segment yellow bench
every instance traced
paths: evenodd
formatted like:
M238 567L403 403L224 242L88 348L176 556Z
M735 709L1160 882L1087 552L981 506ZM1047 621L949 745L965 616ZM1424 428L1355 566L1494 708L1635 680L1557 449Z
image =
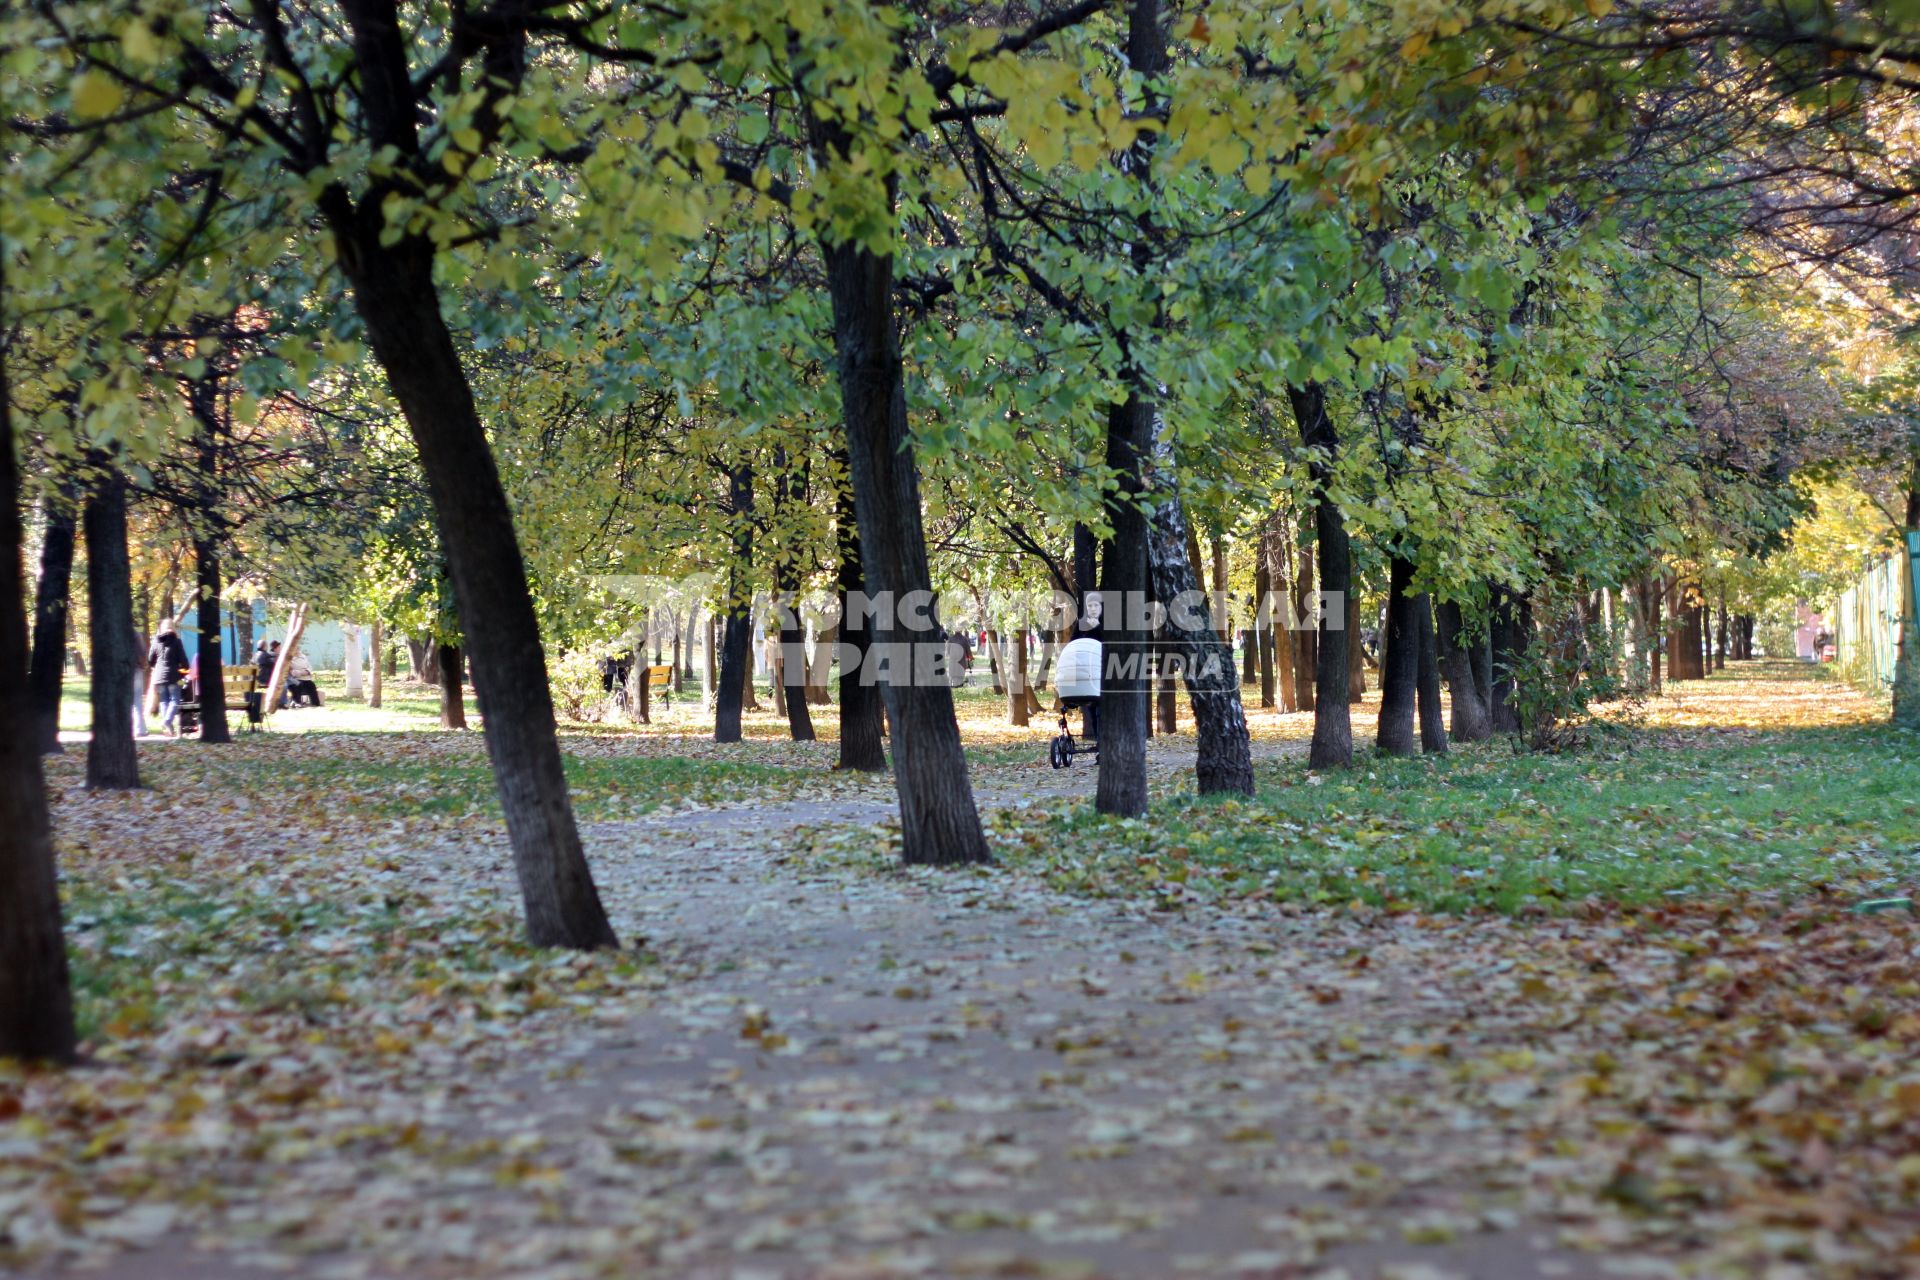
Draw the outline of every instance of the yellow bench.
M246 712L250 728L257 729L262 720L261 695L258 685L258 670L250 665L234 665L222 664L224 704L228 710ZM181 733L197 732L201 708L196 692L195 699L180 703Z

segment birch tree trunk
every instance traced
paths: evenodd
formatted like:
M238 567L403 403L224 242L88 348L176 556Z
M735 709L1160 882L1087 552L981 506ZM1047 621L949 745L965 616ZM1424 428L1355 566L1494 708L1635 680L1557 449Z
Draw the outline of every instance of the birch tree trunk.
M1159 452L1163 469L1157 475L1159 498L1154 507L1149 543L1149 559L1154 596L1172 605L1167 627L1167 649L1179 659L1192 706L1196 732L1196 785L1201 794L1253 794L1254 786L1249 734L1231 649L1212 626L1207 609L1180 608L1180 602L1204 599L1188 553L1189 533L1184 507L1171 485L1171 449L1163 445ZM1105 717L1103 705L1101 750L1105 751Z
M307 604L301 603L295 605L289 616L286 636L272 670L267 689L263 692L263 713L270 717L279 707L280 699L285 689L289 669L306 625Z

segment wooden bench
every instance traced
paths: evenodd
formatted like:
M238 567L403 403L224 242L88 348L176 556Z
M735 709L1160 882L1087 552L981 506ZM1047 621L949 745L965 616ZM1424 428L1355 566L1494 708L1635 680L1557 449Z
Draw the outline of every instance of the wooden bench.
M263 719L257 669L251 665L232 665L222 664L224 704L227 710L246 712L249 727L257 730ZM180 720L179 724L182 735L198 731L201 707L197 697L179 703Z

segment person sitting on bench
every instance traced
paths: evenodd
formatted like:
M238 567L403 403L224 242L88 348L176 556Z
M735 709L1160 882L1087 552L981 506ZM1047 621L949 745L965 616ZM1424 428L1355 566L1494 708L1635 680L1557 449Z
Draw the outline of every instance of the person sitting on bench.
M321 697L310 666L302 654L295 653L289 662L286 689L287 696L293 706L310 705L316 707L321 706Z

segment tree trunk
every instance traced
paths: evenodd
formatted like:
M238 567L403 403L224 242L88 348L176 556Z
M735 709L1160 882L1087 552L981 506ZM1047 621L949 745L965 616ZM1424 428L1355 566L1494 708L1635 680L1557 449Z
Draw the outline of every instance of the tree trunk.
M1446 601L1439 604L1437 620L1437 643L1440 673L1446 680L1452 703L1451 738L1464 742L1485 741L1493 734L1490 711L1473 672L1475 650L1466 633L1461 608L1456 602ZM1484 644L1477 647L1484 652Z
M1076 633L1090 628L1089 599L1097 590L1100 541L1084 523L1076 522L1073 526L1073 586L1076 615L1071 631ZM1063 644L1072 639L1070 634L1062 638Z
M674 629L670 665L670 689L675 695L682 692L683 631L678 616L674 616Z
M235 632L232 649L233 665L250 662L253 648L253 628L252 603L250 599L241 599L228 613L228 625ZM373 644L376 654L378 649L377 637Z
M1156 652L1160 657L1160 666L1157 675L1156 703L1159 733L1167 735L1178 733L1177 706L1177 678L1173 671L1172 655L1174 651L1173 641L1163 634L1156 644Z
M715 743L736 743L742 740L741 718L746 705L751 679L752 622L745 575L753 553L753 475L750 463L740 462L729 473L729 512L733 524L729 539L731 550L730 583L723 629L715 707Z
M1319 633L1316 629L1289 629L1292 644L1295 691L1298 711L1317 711L1317 682ZM1316 616L1314 605L1317 580L1315 558L1303 540L1295 540L1290 549L1296 571L1292 585L1293 616L1289 624Z
M1411 560L1396 554L1391 558L1387 624L1382 638L1381 673L1382 695L1375 746L1381 753L1398 756L1412 756L1418 749L1415 728L1420 652L1416 596L1410 588L1415 566Z
M544 651L508 501L453 340L444 322L433 276L433 242L409 233L393 246L381 245L387 215L370 197L358 209L328 208L338 264L347 277L370 343L410 430L425 476L475 672L488 752L502 805L532 944L589 949L619 945L597 894L578 834L560 752ZM397 10L368 0L349 0L345 8L361 73L362 101L377 133L412 134L411 99Z
M1291 581L1291 564L1296 555L1293 543L1285 536L1290 530L1277 511L1260 541L1262 562L1268 569L1269 587L1274 597L1273 608L1266 613L1264 642L1270 651L1262 659L1273 671L1277 680L1277 708L1284 714L1296 713L1301 707L1297 667L1297 647L1300 637L1293 628L1294 615Z
M841 615L838 628L840 716L839 769L882 773L887 767L884 743L885 723L880 689L861 675L868 652L870 632L865 614L851 608L852 598L862 592L864 582L858 530L851 490L843 488L838 495L835 521L838 558L837 582ZM841 469L847 471L847 464L842 454Z
M279 709L281 697L285 689L291 663L304 632L308 605L301 603L295 605L290 613L285 636L279 653L271 672L267 687L262 693L264 714L271 716Z
M907 600L931 589L917 467L906 410L903 368L893 294L894 261L847 242L823 247L833 315L840 387L865 586L889 604L874 621L874 642L905 647L884 651L911 656L915 644L945 645L937 626L931 634L908 634L898 613ZM942 865L986 862L991 858L975 804L949 684L911 680L914 662L908 657L903 680L889 681L882 690L893 732L896 791L900 802L904 861L914 864ZM845 139L821 137L818 146L845 149Z
M1366 690L1365 667L1365 651L1360 634L1362 621L1358 591L1349 590L1347 597L1346 630L1348 635L1347 650L1347 700L1351 705L1362 702Z
M200 742L214 744L232 742L227 715L221 637L222 629L220 604L222 584L218 543L210 535L194 539L198 594L199 657L197 701L200 708Z
M1180 553L1191 537L1184 509L1176 491L1170 487L1155 491L1162 495L1154 505L1149 540L1151 583L1155 597L1169 605L1164 652L1178 660L1191 700L1197 740L1196 783L1200 794L1253 794L1254 782L1248 730L1231 650L1203 610L1182 607L1199 596L1202 585L1192 571L1192 557ZM1173 477L1171 445L1161 444L1159 477L1164 484ZM1164 731L1173 732L1170 714L1163 718ZM1102 735L1104 752L1105 727L1103 711ZM1170 697L1162 705L1171 712Z
M371 653L372 658L368 704L370 708L377 709L381 707L383 690L383 671L385 664L382 660L384 654L385 642L384 630L382 621L376 618L372 624Z
M1351 552L1344 516L1327 491L1339 439L1326 411L1324 388L1316 382L1288 389L1304 446L1316 451L1308 465L1315 490L1315 517L1319 588L1328 599L1328 607L1321 611L1313 649L1315 727L1309 754L1310 769L1346 768L1352 764L1352 738L1349 703L1348 648L1354 641L1347 627L1346 597L1351 593Z
M1697 591L1684 581L1676 579L1674 590L1673 624L1669 640L1669 678L1675 681L1703 679L1705 675L1703 640L1702 607L1697 598Z
M1427 754L1445 754L1448 745L1441 704L1440 678L1436 632L1430 595L1424 593L1416 597L1416 613L1419 627L1418 708L1422 751Z
M807 662L806 702L810 705L825 706L831 703L828 688L835 645L838 639L837 624L816 624L813 651Z
M354 623L347 623L342 625L343 635L343 653L344 697L349 700L360 700L364 692L364 669L361 639L361 625Z
M1274 710L1278 706L1276 685L1274 628L1279 622L1276 611L1267 607L1273 592L1273 580L1263 540L1257 544L1257 562L1255 580L1256 607L1254 616L1255 624L1248 656L1250 664L1254 658L1253 649L1258 648L1258 678L1261 708Z
M467 725L464 706L463 671L462 652L458 646L441 642L437 647L437 660L440 677L440 725L446 729L466 729Z
M133 789L141 786L132 729L135 663L131 649L134 640L127 540L126 478L113 461L97 454L95 460L103 468L90 495L83 518L88 564L89 639L92 656L91 683L91 732L86 771L88 789Z
M70 614L71 573L74 562L78 515L70 485L64 485L46 501L46 524L39 561L32 635L32 651L26 685L36 727L32 738L42 754L62 754L58 733Z
M1008 691L1006 682L1002 674L1000 657L1001 649L1001 641L996 629L988 628L987 652L990 668L991 693L1004 696Z
M808 705L806 682L807 668L803 630L799 624L796 606L782 611L779 632L779 660L776 665L776 673L783 686L785 709L791 740L796 741L814 741L816 737Z
M1656 696L1663 691L1663 662L1664 632L1663 619L1664 585L1658 577L1644 580L1645 598L1645 625L1648 639L1647 654L1649 669L1649 688Z
M1103 664L1096 807L1099 812L1126 817L1143 817L1148 803L1145 747L1149 726L1151 637L1143 604L1149 587L1147 522L1138 505L1144 461L1152 443L1154 407L1135 392L1108 410L1106 462L1119 481L1107 504L1113 538L1103 548L1101 581Z
M1216 635L1225 641L1232 635L1231 603L1228 587L1228 553L1224 534L1216 533L1210 540L1212 580L1212 601L1213 625Z
M1730 635L1729 620L1724 591L1721 596L1717 613L1717 643L1713 658L1713 669L1717 671L1724 670L1728 656Z
M651 682L644 639L632 652L628 663L627 692L634 722L638 724L651 724Z
M188 383L188 399L198 428L194 439L196 459L195 504L192 539L198 599L198 689L193 692L200 708L201 742L218 744L232 742L226 716L221 647L221 581L219 540L223 526L219 511L219 438L222 426L219 404L219 372L211 370L206 376Z
M51 829L39 748L43 712L35 706L28 683L29 657L21 563L20 485L10 410L11 394L4 363L0 363L0 818L8 837L0 843L0 1057L68 1062L75 1056L76 1038ZM121 722L130 729L131 673L121 687ZM64 651L64 626L51 641Z
M703 696L710 709L718 709L718 665L719 631L717 617L710 610L705 617L705 638L703 662Z
M1018 628L1011 641L1009 664L1009 677L1007 681L1009 718L1011 724L1016 727L1029 726L1031 704L1028 677L1028 660L1025 625Z
M682 651L682 670L677 674L674 691L678 693L682 692L684 682L694 679L693 655L697 646L696 641L699 630L697 625L700 619L700 604L696 601L689 604L684 632L684 645Z
M774 547L773 581L777 622L777 657L774 666L776 701L789 724L790 739L796 742L816 740L808 703L808 669L794 561L787 548ZM784 447L776 447L774 454L774 490L776 510L803 505L806 500L804 475L790 471Z
M1521 598L1497 586L1492 589L1492 607L1490 633L1492 677L1492 696L1489 709L1494 730L1498 733L1519 733L1521 729L1517 711L1511 703L1517 665L1525 649L1525 642L1520 618Z

